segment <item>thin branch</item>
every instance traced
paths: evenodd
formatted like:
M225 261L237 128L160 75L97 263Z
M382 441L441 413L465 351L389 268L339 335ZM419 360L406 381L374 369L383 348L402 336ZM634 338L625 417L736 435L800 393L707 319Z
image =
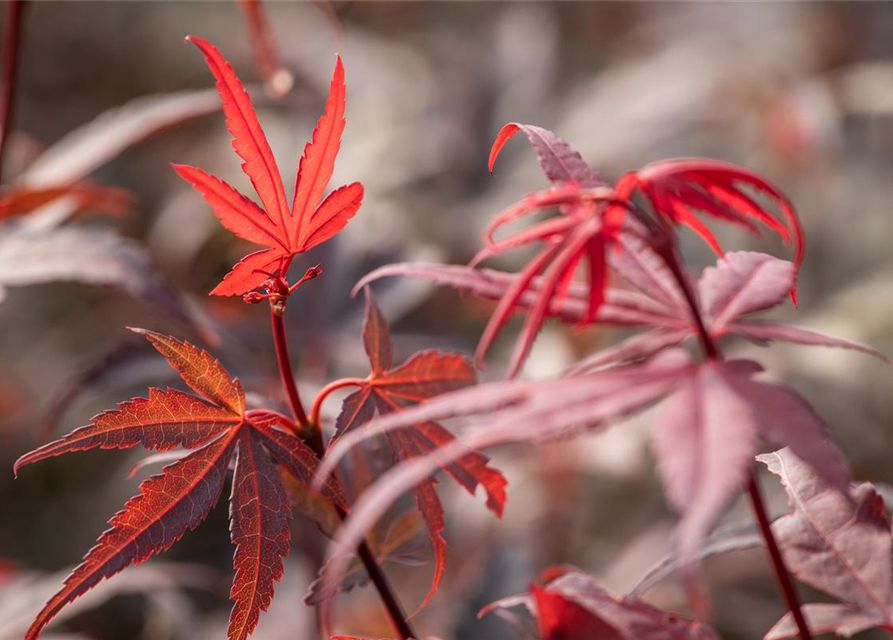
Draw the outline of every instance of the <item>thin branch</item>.
M811 632L801 610L801 605L799 597L790 574L786 567L776 540L774 536L757 481L752 470L747 485L747 491L762 534L766 542L772 562L779 587L790 610L798 628L801 640L812 640Z
M6 8L6 17L3 38L2 80L0 86L2 93L0 97L0 179L2 179L2 171L4 155L11 128L17 84L18 68L18 62L25 5L25 0L8 0Z
M325 452L321 427L318 420L309 422L299 395L291 364L283 318L286 307L284 299L278 304L271 304L271 318L275 345L283 384L286 390L293 413L301 428L300 435L321 460ZM394 591L365 540L358 545L358 555L377 590L391 620L402 640L409 640L417 637L408 622L407 617ZM342 520L346 517L346 513L338 508L339 515ZM341 386L346 386L354 381L346 378ZM319 408L315 403L315 409L318 415Z

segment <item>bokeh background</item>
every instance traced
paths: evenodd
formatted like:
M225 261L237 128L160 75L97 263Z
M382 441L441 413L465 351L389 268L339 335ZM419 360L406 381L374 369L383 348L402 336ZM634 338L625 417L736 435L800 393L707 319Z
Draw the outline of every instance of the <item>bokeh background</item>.
M348 83L347 126L332 185L360 179L367 189L362 210L338 238L295 264L294 272L321 261L326 273L292 300L289 330L305 396L336 375L365 375L359 335L362 307L348 295L352 284L372 267L401 259L465 263L480 246L479 233L491 215L545 184L532 151L520 137L503 151L494 177L485 170L488 147L502 123L520 121L554 129L608 178L667 156L709 156L745 164L772 178L797 204L809 247L800 279L800 308L778 311L786 320L893 351L893 3L388 2L268 3L264 5L283 66L293 78L293 90L277 99L262 90L244 11L234 2L36 2L30 3L25 20L19 90L3 185L19 182L36 156L106 112L145 96L204 90L213 84L200 55L182 39L194 33L215 43L255 92L260 117L289 187L299 156L322 107L336 51L344 57ZM130 190L137 200L131 216L79 218L66 224L97 232L113 228L129 241L109 239L111 252L136 246L158 275L152 286L125 281L122 287L40 282L51 277L22 276L34 254L4 255L0 235L0 284L10 285L0 307L0 469L0 601L0 639L15 639L137 485L126 473L141 453L91 452L29 468L14 481L11 463L34 445L87 422L93 414L154 385L174 384L169 371L124 326L143 326L195 340L217 333L216 352L256 395L283 403L264 310L205 295L248 247L221 228L202 201L168 166L172 161L198 165L249 192L250 187L230 146L215 96L195 101L196 114L89 168L94 182ZM498 597L523 591L542 568L567 562L597 576L613 594L626 593L671 549L673 517L665 506L648 447L648 416L601 433L542 447L496 451L493 458L511 482L507 514L497 523L479 502L442 483L448 518L449 563L443 589L416 622L421 630L447 639L498 640L514 635L493 615L478 622L476 611ZM56 638L220 638L226 629L231 558L223 502L203 525L161 558L108 582L53 630ZM799 389L828 421L860 479L893 483L893 374L884 364L851 352L779 346L765 349L741 343L729 348L764 362L771 375ZM394 328L397 358L432 345L472 353L492 304L414 282L382 281L375 289ZM703 567L718 630L728 639L758 639L785 612L761 549L710 558ZM312 527L295 518L295 544L276 598L254 636L262 639L313 638L313 612L300 604L321 545ZM606 327L580 331L551 322L541 333L525 375L554 376L582 355L617 340L623 333ZM364 588L340 599L341 630L376 637L390 634L373 591ZM430 566L385 565L411 609L425 592ZM645 594L655 605L686 612L679 577L670 575ZM705 245L685 234L683 249L694 271L714 261ZM720 236L726 246L786 253L780 245L756 242L733 230ZM511 346L510 330L491 357L485 378L499 377ZM776 514L787 508L774 480L763 478ZM725 522L748 522L747 505L734 504ZM87 137L100 149L106 124L99 120ZM524 256L512 255L493 266L517 268ZM35 226L59 224L43 210ZM6 234L19 231L20 221L4 223Z

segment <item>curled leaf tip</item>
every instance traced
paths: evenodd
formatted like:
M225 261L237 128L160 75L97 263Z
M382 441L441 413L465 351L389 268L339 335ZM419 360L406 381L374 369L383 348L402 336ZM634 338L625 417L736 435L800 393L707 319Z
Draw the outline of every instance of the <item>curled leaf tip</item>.
M515 134L521 127L516 123L508 123L499 131L490 151L488 162L488 171L492 174L496 159L504 146Z

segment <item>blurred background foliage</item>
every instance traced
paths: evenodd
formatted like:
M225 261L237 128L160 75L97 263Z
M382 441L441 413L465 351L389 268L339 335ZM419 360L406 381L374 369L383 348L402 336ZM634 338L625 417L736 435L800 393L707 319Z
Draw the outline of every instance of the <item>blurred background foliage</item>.
M348 296L351 285L373 266L403 259L465 263L479 247L479 233L490 217L528 192L545 187L532 152L518 141L506 149L492 178L485 169L488 147L502 123L515 120L554 129L610 179L653 160L677 156L709 156L748 165L774 180L798 207L809 246L800 279L800 308L783 310L786 320L893 351L893 3L386 2L271 2L264 5L282 65L294 79L291 91L276 99L262 90L244 13L235 2L36 2L29 5L23 33L19 93L2 183L15 186L42 151L107 111L141 97L211 88L203 59L182 40L190 32L214 42L254 91L260 118L289 187L299 156L321 109L336 51L344 57L348 83L347 126L333 184L360 179L367 189L363 208L344 233L296 263L294 273L321 261L326 272L294 298L289 319L302 388L308 396L334 376L364 374L359 329L362 307ZM248 191L215 101L196 100L194 115L86 170L95 183L127 189L134 197L133 212L125 217L84 217L68 224L96 233L111 228L147 249L135 265L154 264L156 282L117 289L71 282L9 287L0 307L0 459L9 473L0 475L0 638L16 638L62 577L54 573L78 560L137 484L124 478L134 456L115 452L88 453L45 463L12 480L13 459L49 437L86 423L91 415L152 386L173 383L171 372L123 327L142 326L197 340L218 338L214 351L257 397L282 403L265 310L205 295L247 248L219 226L204 203L168 166L172 161L198 165ZM538 448L501 451L494 457L510 481L510 501L502 524L453 488L444 491L448 516L449 565L443 589L416 623L423 632L464 640L511 638L508 627L493 617L476 621L480 606L520 590L547 564L572 563L597 576L613 593L625 593L670 549L672 520L663 502L646 440L648 416L600 434ZM216 508L210 520L163 557L109 582L55 628L57 637L169 639L222 637L229 607L225 585L231 562L224 508ZM734 344L732 351L754 357L813 402L851 458L856 478L892 483L893 401L890 372L882 363L845 351ZM397 358L432 345L471 353L492 304L413 282L383 281L375 286L383 309L394 325ZM719 630L725 638L757 639L784 613L761 550L712 557L703 567ZM313 611L300 605L322 545L314 529L295 517L295 542L277 598L254 636L263 639L313 637ZM582 355L621 337L615 328L578 330L550 322L540 336L526 371L530 377L556 374ZM390 633L373 591L358 590L341 599L344 632ZM428 569L387 565L409 609L427 589ZM656 605L685 611L684 591L672 575L645 594ZM682 247L694 270L714 261L706 246L685 234ZM784 247L719 230L728 248L760 248L784 255ZM492 379L502 372L512 335L504 337L482 375ZM14 285L24 262L6 257L0 283ZM777 486L766 477L776 513L786 508ZM43 210L4 225L17 228L51 214ZM750 514L737 504L726 521L745 522ZM493 266L516 268L525 256L512 255ZM103 145L103 134L94 132L86 144Z

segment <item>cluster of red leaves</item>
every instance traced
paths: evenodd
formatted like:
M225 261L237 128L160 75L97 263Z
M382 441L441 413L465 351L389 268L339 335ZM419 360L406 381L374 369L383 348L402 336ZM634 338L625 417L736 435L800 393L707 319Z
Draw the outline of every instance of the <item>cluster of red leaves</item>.
M804 242L800 224L792 206L775 186L743 167L708 159L677 159L658 162L622 176L612 188L598 173L590 168L578 153L552 132L535 126L510 123L499 132L489 157L490 171L504 144L518 131L524 131L539 156L540 165L553 188L532 194L496 217L485 232L486 247L475 257L473 264L505 251L541 241L546 245L529 261L511 287L505 291L480 341L477 356L480 361L539 273L546 273L534 296L508 372L513 378L519 371L546 316L560 312L580 262L587 260L588 302L580 322L593 323L606 297L609 245L620 247L618 241L622 231L643 235L651 233L652 240L670 248L675 225L686 225L700 235L721 257L724 252L714 235L696 214L697 210L716 220L742 226L757 236L761 233L754 220L779 234L786 243L796 241L795 266L802 261ZM492 234L504 225L546 207L558 207L562 214L495 242ZM632 199L637 189L650 200L662 238L647 230L653 227ZM784 223L742 190L742 185L767 195L782 212Z
M184 165L174 165L175 170L197 190L211 207L223 226L242 239L268 247L243 258L211 293L223 296L244 294L258 287L276 271L283 278L294 256L330 239L342 229L361 207L364 186L357 182L338 188L322 199L332 174L345 123L344 116L346 91L343 65L338 58L324 115L320 118L300 161L292 205L288 205L280 172L250 99L231 67L212 44L190 35L188 39L200 48L216 80L234 150L243 160L242 169L249 176L263 208L221 180L197 168Z
M230 620L229 639L246 638L256 626L260 612L267 609L273 596L273 584L282 577L282 558L288 554L290 537L288 525L291 510L279 473L282 469L300 483L308 483L316 471L319 459L304 441L279 427L294 428L289 419L269 410L246 410L245 392L214 357L190 344L149 331L134 330L146 336L198 397L173 389L150 389L149 397L121 403L117 409L99 414L89 424L20 458L15 465L16 473L25 465L71 452L97 448L120 449L141 445L149 450L164 451L180 447L192 451L140 485L140 494L130 500L109 522L110 526L37 617L25 638L34 639L60 610L104 579L167 549L187 531L199 525L219 499L229 467L236 460L230 501L231 537L236 548L231 596L235 603ZM321 488L320 495L335 506L347 510L346 498L334 478Z
M388 415L402 410L409 404L422 403L438 395L468 387L476 383L475 370L463 356L430 350L417 353L401 365L393 368L393 350L389 327L370 291L366 288L366 310L362 333L364 345L372 371L364 381L357 382L358 390L347 397L336 421L336 430L329 446L333 446L345 434L358 431L376 415ZM444 470L473 496L479 484L486 491L488 508L501 518L506 499L506 481L502 474L488 466L488 459L479 453L468 452L452 463L442 465ZM435 554L435 568L430 590L420 608L427 604L439 586L446 565L446 544L441 535L445 528L444 511L436 490L436 479L430 478L414 487L417 506L427 526ZM387 434L387 438L393 458L397 462L417 457L431 455L456 440L451 433L434 421L419 421L406 430Z

